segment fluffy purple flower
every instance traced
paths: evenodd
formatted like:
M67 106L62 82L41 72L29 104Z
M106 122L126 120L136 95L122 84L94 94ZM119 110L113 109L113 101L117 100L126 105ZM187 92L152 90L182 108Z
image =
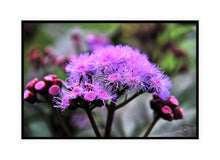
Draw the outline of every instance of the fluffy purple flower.
M168 98L170 94L169 90L172 86L168 76L164 75L162 71L154 64L149 61L146 54L141 54L138 49L133 49L129 46L123 46L120 45L116 46L108 46L94 50L91 54L87 53L72 57L69 63L66 67L66 71L68 72L69 76L66 81L66 86L67 90L62 93L62 95L68 95L71 99L80 100L77 104L82 104L84 105L88 103L83 103L83 101L87 102L91 105L95 104L95 101L102 101L104 105L106 101L111 101L116 102L118 97L123 93L127 93L150 92L157 93L159 97L164 100Z
M85 92L84 96L85 100L90 101L94 101L96 97L96 93L93 91L88 91L86 92Z

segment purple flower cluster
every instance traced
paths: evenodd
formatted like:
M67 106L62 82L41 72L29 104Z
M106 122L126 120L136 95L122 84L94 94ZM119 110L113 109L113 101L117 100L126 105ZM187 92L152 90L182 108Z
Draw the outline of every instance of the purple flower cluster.
M61 97L56 97L55 101L57 105L55 106L63 109L70 108L74 106L81 105L84 103L88 104L91 107L95 105L102 106L108 101L116 102L117 98L124 93L139 93L146 92L157 93L163 100L167 99L170 95L169 90L172 86L168 76L164 75L164 73L153 63L149 62L148 58L146 54L141 54L138 49L133 49L129 46L116 45L118 46L108 46L94 50L91 54L87 53L76 56L71 58L69 63L66 67L66 71L69 76L66 81L66 89L62 89Z

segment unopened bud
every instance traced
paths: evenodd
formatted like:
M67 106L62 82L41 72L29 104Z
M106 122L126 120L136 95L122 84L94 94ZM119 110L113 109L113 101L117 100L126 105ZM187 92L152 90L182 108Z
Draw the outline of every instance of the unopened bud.
M25 90L24 95L24 100L25 100L30 103L34 103L36 100L37 99L35 94L33 93L29 90Z
M56 75L48 75L44 77L44 81L46 84L47 88L49 88L53 85L53 81L58 78L57 77Z
M26 89L30 90L31 92L35 93L35 88L34 87L37 82L39 82L38 78L36 78L31 81L26 85Z
M49 89L49 94L53 95L54 96L58 95L60 91L60 87L57 85L52 85Z
M178 109L173 111L174 115L174 119L183 119L184 115L183 117L183 109L182 108L178 108Z
M170 96L169 100L168 98L168 103L171 108L174 109L178 106L179 106L179 102L178 101L174 96Z
M35 86L35 90L37 91L41 94L46 94L47 93L46 89L46 85L44 81L40 81L36 83Z

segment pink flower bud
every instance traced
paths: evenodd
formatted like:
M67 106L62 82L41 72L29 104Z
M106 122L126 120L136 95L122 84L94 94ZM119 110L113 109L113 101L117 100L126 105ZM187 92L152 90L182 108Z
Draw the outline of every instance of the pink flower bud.
M49 88L53 85L53 81L58 78L57 77L56 75L48 75L44 77L44 81L46 84L47 88Z
M46 90L46 85L44 81L40 81L36 83L35 86L35 90L39 92L41 94L46 94L47 93Z
M172 111L170 107L168 106L163 106L161 109L161 110L164 114L168 114L172 113Z
M62 80L60 79L54 79L52 83L55 85L58 85L61 89L62 85Z
M49 89L49 94L53 95L54 96L58 95L60 91L60 89L59 85L52 85Z
M36 78L31 81L26 85L26 89L27 89L34 93L35 92L35 88L34 87L37 82L39 82L38 78Z
M178 105L179 107L179 102L178 101L174 96L170 96L170 98L168 100L169 105L173 108L177 107Z
M26 90L25 89L24 96L24 100L25 100L30 103L34 103L36 100L36 95L31 92L32 91Z

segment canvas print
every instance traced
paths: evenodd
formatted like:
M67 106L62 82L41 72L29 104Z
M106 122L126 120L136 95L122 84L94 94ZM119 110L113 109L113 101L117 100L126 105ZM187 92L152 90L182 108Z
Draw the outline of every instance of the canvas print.
M198 139L198 60L198 21L22 21L22 135L23 139L45 138L60 139L88 139L92 138L101 139L166 139Z

